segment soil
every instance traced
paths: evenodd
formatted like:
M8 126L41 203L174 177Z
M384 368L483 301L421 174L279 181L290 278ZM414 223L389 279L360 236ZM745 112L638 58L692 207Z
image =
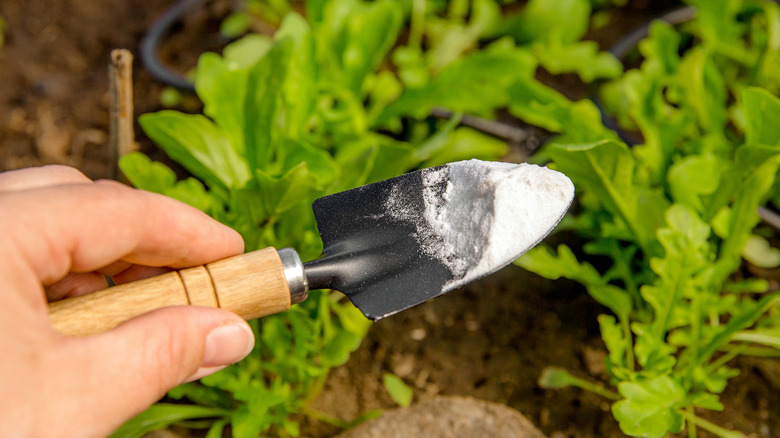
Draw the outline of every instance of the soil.
M344 367L334 369L314 408L343 420L353 420L369 410L395 407L381 384L382 375L389 371L401 377L415 389L415 401L426 401L438 395L462 395L505 404L522 412L551 438L622 436L603 398L577 389L543 390L536 382L544 366L560 366L581 377L594 381L605 382L604 350L595 317L605 311L576 284L564 281L550 282L512 266L491 277L375 324L361 346ZM148 26L174 1L108 0L2 0L0 14L7 22L6 43L0 50L0 171L55 162L75 166L92 178L107 178L111 169L107 147L108 129L108 62L111 49L127 48L137 54L138 44ZM733 379L723 395L724 413L701 413L719 425L744 431L754 437L780 436L780 362L744 358L736 363L742 374ZM230 2L216 1L190 17L162 49L163 58L183 71L193 67L199 53L223 44L214 31ZM605 45L673 2L633 1L609 26L589 36ZM136 115L160 109L159 94L164 87L152 79L136 62L134 77ZM553 78L543 73L539 75L571 97L582 98L586 89L573 77ZM341 430L318 421L304 418L301 425L305 436L323 437L337 434ZM165 159L138 129L136 135L142 149L157 159ZM198 103L191 103L190 109L197 110Z

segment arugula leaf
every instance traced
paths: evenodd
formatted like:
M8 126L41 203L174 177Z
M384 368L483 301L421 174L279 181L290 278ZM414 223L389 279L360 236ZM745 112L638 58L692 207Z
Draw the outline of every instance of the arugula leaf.
M709 261L710 249L708 241L710 234L710 227L699 218L693 210L680 204L674 204L666 211L667 228L658 229L658 239L664 249L664 257L650 259L650 266L658 276L656 284L643 286L641 290L642 296L655 310L655 318L651 327L654 336L662 340L669 329L676 325L672 318L674 310L687 291L696 287L692 284L694 275L704 268Z
M635 237L639 244L647 254L656 254L657 250L653 243L655 231L662 222L661 216L666 201L659 198L652 198L649 193L642 195L634 184L634 174L635 162L629 150L624 144L614 140L606 140L596 143L573 145L552 144L547 151L555 162L558 169L569 176L576 185L596 195L604 208L624 223ZM646 201L640 204L640 199ZM652 200L652 204L646 203Z
M685 399L685 391L678 383L666 376L660 376L654 378L632 382L623 382L618 385L618 389L624 399L615 403L612 407L613 414L620 424L621 429L628 435L640 437L657 438L664 436L669 432L674 433L681 432L685 424L685 419L677 410L677 406Z

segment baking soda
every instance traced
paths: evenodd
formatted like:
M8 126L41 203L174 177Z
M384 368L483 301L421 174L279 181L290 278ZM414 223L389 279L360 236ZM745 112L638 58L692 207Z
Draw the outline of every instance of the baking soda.
M452 272L452 279L443 286L443 293L496 271L510 263L539 242L557 225L571 204L575 189L569 178L559 172L535 165L468 160L422 171L424 211L403 203L404 195L391 192L386 204L387 210L392 217L414 225L416 239L423 253L442 262Z

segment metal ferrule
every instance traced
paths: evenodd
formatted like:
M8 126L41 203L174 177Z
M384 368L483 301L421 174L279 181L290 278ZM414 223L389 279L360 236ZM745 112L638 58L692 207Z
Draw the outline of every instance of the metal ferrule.
M291 300L291 304L296 304L305 300L308 296L308 282L305 275L303 263L295 250L291 248L283 248L278 250L278 253L282 263L285 277L290 291Z

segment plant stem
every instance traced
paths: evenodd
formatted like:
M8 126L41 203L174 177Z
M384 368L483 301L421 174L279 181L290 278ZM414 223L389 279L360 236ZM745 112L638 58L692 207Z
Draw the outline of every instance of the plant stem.
M691 412L687 410L681 412L692 425L693 427L698 426L707 431L721 438L744 438L747 436L741 432L728 430L697 416Z
M732 349L725 354L714 361L707 367L707 374L710 374L722 366L723 366L735 357L740 354L747 349L748 345L747 344L743 344Z
M626 318L625 320L621 319L620 323L623 329L627 345L626 352L626 360L629 371L634 371L635 367L635 361L633 349L634 348L633 343L632 333L630 327L630 321Z
M572 386L578 387L585 390L590 391L611 400L621 400L622 398L619 394L613 391L609 390L598 384L595 384L579 378L570 375L569 378L570 378L569 383Z
M691 438L696 438L697 436L696 426L696 422L692 421L689 421L688 428L688 437ZM690 406L686 407L686 414L691 416L695 416L693 406Z
M426 0L414 0L413 2L408 45L419 49L421 46L425 20Z

